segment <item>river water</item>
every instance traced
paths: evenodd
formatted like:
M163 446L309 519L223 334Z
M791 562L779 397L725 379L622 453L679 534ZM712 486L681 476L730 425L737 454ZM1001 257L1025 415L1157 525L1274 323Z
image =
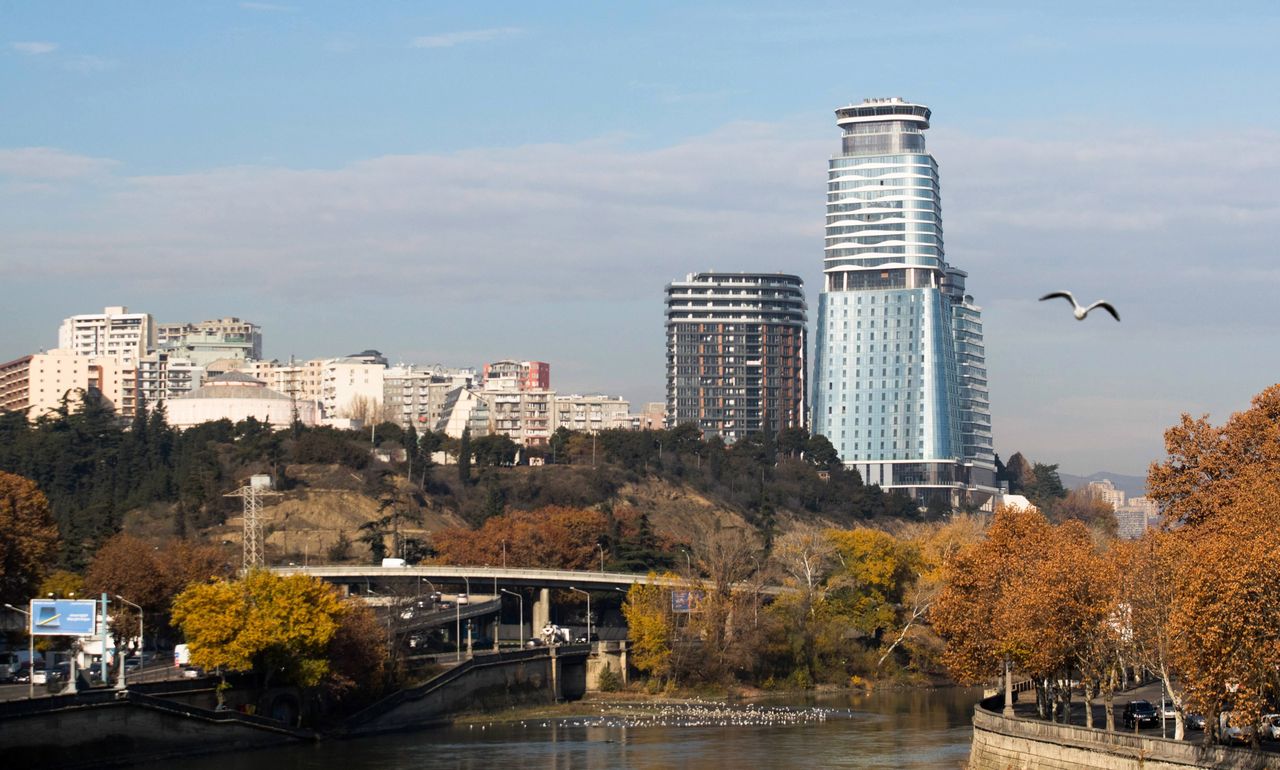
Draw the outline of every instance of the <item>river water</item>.
M762 702L800 712L802 719L756 719L756 724L682 724L680 718L628 720L600 716L470 724L405 733L184 760L140 767L152 769L179 767L203 770L354 770L446 769L577 770L696 768L962 768L969 753L972 710L981 693L974 689L945 688L780 698ZM590 714L591 706L583 704L583 714Z

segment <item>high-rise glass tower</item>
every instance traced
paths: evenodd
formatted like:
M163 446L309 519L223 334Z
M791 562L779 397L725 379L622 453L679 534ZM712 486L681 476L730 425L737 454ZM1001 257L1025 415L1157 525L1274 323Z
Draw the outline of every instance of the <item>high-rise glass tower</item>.
M982 503L996 491L981 313L965 290L966 274L945 262L937 162L925 149L924 131L929 128L930 108L896 99L870 99L835 111L842 132L842 152L829 160L824 279L819 301L813 396L813 431L828 438L848 466L860 471L865 482L908 491L922 504L939 495L954 505L964 501Z
M682 281L674 281L666 287L667 370L667 421L672 426L695 422L706 437L718 435L729 444L751 433L804 426L806 414L806 341L807 311L802 281L798 276L776 273L708 272L690 274Z

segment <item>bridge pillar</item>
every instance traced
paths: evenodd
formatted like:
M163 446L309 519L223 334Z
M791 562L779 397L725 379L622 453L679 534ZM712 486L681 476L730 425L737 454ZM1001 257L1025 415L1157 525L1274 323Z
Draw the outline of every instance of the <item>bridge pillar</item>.
M536 636L542 633L542 629L546 624L550 622L551 615L550 611L551 607L550 602L550 589L543 588L538 591L537 598L533 601L531 622L532 626L532 635Z
M560 659L557 653L557 647L553 645L548 648L550 655L550 681L551 693L554 702L558 703L563 701L561 680L562 668Z

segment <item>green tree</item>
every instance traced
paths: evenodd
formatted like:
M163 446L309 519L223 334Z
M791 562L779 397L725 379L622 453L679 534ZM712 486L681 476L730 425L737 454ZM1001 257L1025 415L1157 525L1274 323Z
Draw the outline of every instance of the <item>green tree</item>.
M469 426L464 428L460 441L457 460L457 468L459 481L465 485L470 484L471 478L470 469L472 457L471 436Z

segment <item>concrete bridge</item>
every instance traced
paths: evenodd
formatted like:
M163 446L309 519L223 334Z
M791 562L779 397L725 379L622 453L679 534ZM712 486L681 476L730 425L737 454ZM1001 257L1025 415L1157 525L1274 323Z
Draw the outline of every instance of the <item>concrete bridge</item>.
M424 583L434 592L442 585L460 589L470 595L472 588L484 593L486 600L461 611L467 618L501 611L502 590L522 591L531 589L535 592L528 614L532 629L539 629L551 619L551 589L573 589L583 591L625 591L637 584L655 585L675 590L690 590L689 580L645 574L484 566L451 566L431 564L418 564L409 566L384 567L375 565L354 565L278 566L270 569L279 574L307 574L337 585L348 595L362 597L376 606L396 603L395 597L410 597L424 592ZM739 582L733 588L775 596L785 589ZM454 616L438 613L441 625Z

